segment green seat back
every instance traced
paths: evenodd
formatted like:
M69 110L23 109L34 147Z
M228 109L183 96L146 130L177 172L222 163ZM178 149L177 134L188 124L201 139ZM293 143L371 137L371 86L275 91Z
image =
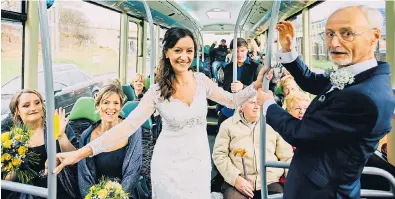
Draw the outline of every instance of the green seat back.
M194 58L191 64L191 67L196 67L197 63L197 62L196 58ZM200 61L199 64L199 68L203 68L203 62Z
M121 112L121 116L125 118L138 106L139 102L140 101L128 101L123 107ZM153 124L152 126L152 121L150 117L142 126L143 128L150 129L151 131Z
M150 78L147 77L145 81L145 88L148 90L150 87Z
M134 90L130 85L124 85L123 84L122 89L124 93L127 97L127 101L134 101L136 98Z
M278 84L275 89L275 90L274 94L276 95L280 95L278 94L283 95L284 95L283 92L283 91L279 84Z
M96 111L95 104L95 100L91 97L82 97L78 99L74 105L70 113L69 120L74 121L72 120L83 119L88 119L94 122L98 122L96 121L100 120L100 114Z

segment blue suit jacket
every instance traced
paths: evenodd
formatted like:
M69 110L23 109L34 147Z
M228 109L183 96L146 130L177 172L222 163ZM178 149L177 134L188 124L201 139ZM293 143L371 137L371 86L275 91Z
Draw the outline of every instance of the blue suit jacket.
M379 140L391 130L391 118L395 107L395 103L390 81L390 66L384 62L378 62L378 66L356 75L354 83L341 90L336 89L332 92L326 93L332 86L329 79L324 74L316 74L310 71L301 59L297 58L294 62L284 65L293 76L300 87L305 91L317 95L308 108L302 120L296 119L276 104L270 105L267 111L267 123L273 127L286 141L297 148L293 157L287 178L284 195L285 199L293 198L302 199L317 198L321 199L328 198L360 198L360 177L365 164L377 147Z

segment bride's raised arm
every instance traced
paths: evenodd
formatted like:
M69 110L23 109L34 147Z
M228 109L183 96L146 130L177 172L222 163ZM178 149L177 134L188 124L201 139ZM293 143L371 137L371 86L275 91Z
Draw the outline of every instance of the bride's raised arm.
M118 144L120 141L125 139L134 134L139 127L154 113L155 109L155 101L157 90L157 85L153 85L146 93L136 108L131 112L127 118L117 125L112 128L101 136L88 144L86 145L92 149L93 156L98 154Z
M210 100L212 100L229 108L234 109L240 106L250 98L256 95L257 93L257 89L261 89L261 83L263 75L263 70L261 70L256 81L242 90L236 93L231 93L226 91L222 88L218 86L218 85L203 74L201 74L207 91L207 95Z

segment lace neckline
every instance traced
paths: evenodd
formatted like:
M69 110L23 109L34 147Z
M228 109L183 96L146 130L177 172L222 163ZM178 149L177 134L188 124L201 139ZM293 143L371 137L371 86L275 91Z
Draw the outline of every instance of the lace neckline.
M198 86L197 73L193 73L193 76L196 83L195 90L192 100L190 104L188 104L184 102L179 99L175 98L172 96L170 97L170 101L178 102L184 105L189 108L191 108L194 104L196 100L196 97L198 93Z

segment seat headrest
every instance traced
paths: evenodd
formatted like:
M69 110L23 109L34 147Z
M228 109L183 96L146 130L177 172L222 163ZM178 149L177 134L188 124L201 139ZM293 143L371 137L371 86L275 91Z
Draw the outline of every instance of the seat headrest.
M136 98L134 90L130 85L124 85L123 84L122 89L124 93L127 97L127 101L134 101Z
M100 121L100 114L96 111L95 104L95 100L91 97L82 97L78 99L71 110L69 120L86 119L93 121L91 122L97 122L99 119Z
M129 114L138 106L139 102L140 101L128 101L123 107L120 115L124 118L128 117ZM152 121L150 117L142 126L143 128L150 129L151 131L153 124L152 126Z

